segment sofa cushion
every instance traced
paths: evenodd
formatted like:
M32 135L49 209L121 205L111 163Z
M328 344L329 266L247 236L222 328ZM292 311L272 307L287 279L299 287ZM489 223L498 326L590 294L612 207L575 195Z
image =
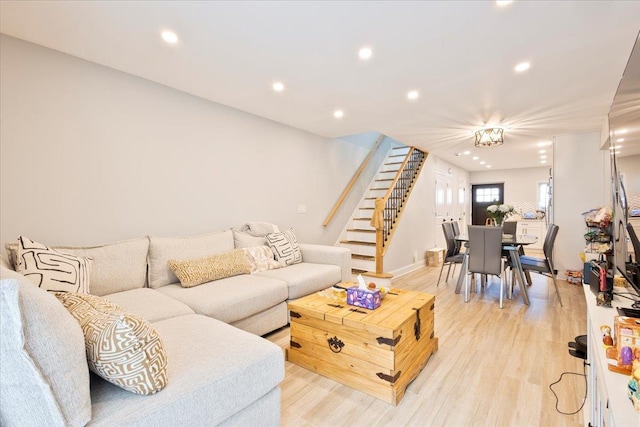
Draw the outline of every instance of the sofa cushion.
M91 407L89 383L89 373L86 361L83 334L78 324L53 295L33 285L28 279L9 269L0 268L0 409L0 426L66 425L73 426L84 426L91 418Z
M163 344L156 330L146 321L138 317L127 314L123 309L101 297L86 294L56 293L55 295L78 322L84 334L86 352L89 368L95 373L106 380L124 389L137 394L146 395L153 394L163 389L167 383L167 359Z
M18 239L18 251L16 271L27 277L33 283L44 290L55 291L89 293L90 287L91 259L62 253L20 235Z
M184 288L177 284L160 287L158 291L168 296L184 303L190 307L197 313L212 317L227 323L231 323L272 307L286 300L288 292L286 283L282 281L265 277L258 277L254 275L240 275L206 283L192 288Z
M99 426L128 425L153 425L158 426L191 425L198 426L217 425L271 392L284 379L284 359L282 349L271 342L211 318L198 315L187 315L160 321L154 325L163 338L170 363L170 381L164 390L154 395L143 397L128 393L104 381L92 381L91 388L93 411L92 425ZM185 291L193 291L197 289L181 289Z
M233 250L234 246L233 234L231 230L222 231L222 232L190 237L164 237L150 236L149 257L149 287L156 288L175 283L179 281L169 267L168 263L169 259L187 260L209 256Z
M105 295L104 298L124 309L128 313L146 320L151 323L173 317L195 313L190 307L155 290L147 288L142 288Z
M90 280L90 294L101 296L108 294L145 287L147 266L147 257L149 245L149 239L145 237L126 241L122 241L99 246L83 247L76 247L54 246L53 248L61 252L79 256L93 258Z
M185 260L176 260L172 259L168 260L169 267L179 280L183 287L193 287L208 282L251 272L251 268L248 257L244 250L240 249L234 249L234 250L201 258Z
M275 256L275 259L283 266L296 264L302 261L301 251L296 238L294 229L291 228L282 232L267 234L266 239L267 245L271 248Z
M303 263L292 265L282 269L260 272L254 275L258 276L281 280L287 283L288 287L288 299L295 299L332 286L337 283L341 282L342 273L340 267L335 265L323 264Z

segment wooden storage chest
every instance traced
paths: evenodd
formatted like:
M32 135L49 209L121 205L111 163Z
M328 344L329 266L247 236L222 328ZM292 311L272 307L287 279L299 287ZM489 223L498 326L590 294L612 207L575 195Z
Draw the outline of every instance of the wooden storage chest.
M388 402L396 405L402 398L409 383L416 378L431 356L438 349L438 340L434 335L434 308L435 296L413 291L392 289L377 309L372 310L351 306L324 296L314 294L288 303L291 320L291 340L286 352L288 361Z

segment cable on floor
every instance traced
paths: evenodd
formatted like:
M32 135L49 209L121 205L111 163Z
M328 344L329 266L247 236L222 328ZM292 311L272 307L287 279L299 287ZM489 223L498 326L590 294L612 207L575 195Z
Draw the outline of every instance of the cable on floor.
M574 415L580 412L583 408L585 404L587 397L587 382L586 367L587 363L583 361L583 369L584 373L570 372L565 371L561 374L559 379L555 382L549 385L549 387L556 399L556 403L555 408L557 412L563 415ZM585 381L585 394L581 405L576 411L572 412L565 412L561 411L558 407L559 403L559 399L557 393L553 390L553 386L561 382L564 376L565 375L573 375L580 376L584 377Z

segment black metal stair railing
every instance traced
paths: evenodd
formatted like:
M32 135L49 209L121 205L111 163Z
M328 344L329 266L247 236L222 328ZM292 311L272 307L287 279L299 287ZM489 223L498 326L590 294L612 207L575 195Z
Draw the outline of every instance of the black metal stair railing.
M414 148L409 152L409 157L405 164L403 169L399 173L398 179L390 192L386 201L384 210L383 247L387 246L391 234L404 205L407 201L408 195L420 171L421 166L425 158L425 153Z

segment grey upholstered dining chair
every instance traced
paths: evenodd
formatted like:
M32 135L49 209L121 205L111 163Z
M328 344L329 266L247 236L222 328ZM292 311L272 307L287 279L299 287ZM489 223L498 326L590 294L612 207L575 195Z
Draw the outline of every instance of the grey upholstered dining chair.
M470 288L469 279L471 274L494 275L500 277L500 300L499 307L503 309L503 298L505 287L505 281L503 276L504 266L504 261L502 255L502 228L491 226L472 226L468 226L469 245L468 264L467 275L465 279L465 302L469 301L469 292Z
M631 241L633 247L634 255L634 261L636 264L640 263L640 241L631 223L627 223L627 229L630 241Z
M460 235L460 229L459 225L457 221L452 221L451 224L453 229L453 233L454 237ZM455 241L456 247L456 253L460 253L461 251L462 246L462 242L453 240Z
M503 223L503 233L506 234L515 235L517 232L517 221L506 221L504 222Z
M543 246L544 258L521 255L520 260L521 265L524 272L533 272L541 274L551 278L553 282L561 308L563 305L556 279L556 272L553 263L553 252L554 244L559 228L556 224L550 224L548 228Z
M448 281L452 264L454 267L454 275L455 273L455 264L461 264L464 259L464 255L459 253L459 247L457 246L454 238L455 236L451 222L443 222L442 226L447 248L445 256L440 272L437 284L438 287L445 264L448 265L448 269L445 281Z

